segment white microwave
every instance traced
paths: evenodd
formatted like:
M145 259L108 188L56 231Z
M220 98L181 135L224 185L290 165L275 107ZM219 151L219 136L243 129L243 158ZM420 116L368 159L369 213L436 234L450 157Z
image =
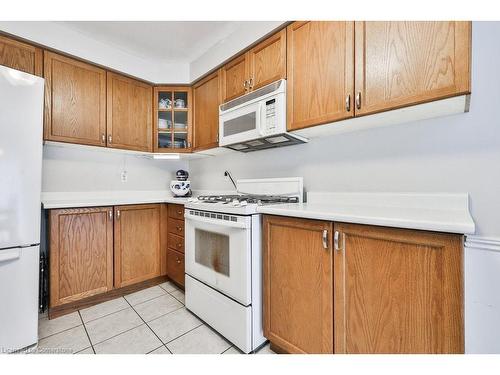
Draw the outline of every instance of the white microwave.
M282 79L235 99L225 103L219 107L219 145L238 151L246 152L307 142L307 138L286 132L286 80Z

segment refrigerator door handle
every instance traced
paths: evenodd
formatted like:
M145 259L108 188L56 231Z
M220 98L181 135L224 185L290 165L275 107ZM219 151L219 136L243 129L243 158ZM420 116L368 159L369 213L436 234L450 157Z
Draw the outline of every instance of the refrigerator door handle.
M19 248L15 248L17 249L12 249L8 250L0 251L0 263L12 260L19 259L21 255L21 249Z

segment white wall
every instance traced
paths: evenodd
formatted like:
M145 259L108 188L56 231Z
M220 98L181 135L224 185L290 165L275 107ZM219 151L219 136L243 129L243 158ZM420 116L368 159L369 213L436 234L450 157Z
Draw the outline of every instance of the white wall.
M111 45L101 42L60 23L44 21L27 21L23 22L13 21L0 21L0 30L34 42L78 57L103 66L155 83L190 83L189 70L189 63L174 63L168 64L142 58Z
M236 153L208 159L193 160L189 164L193 189L230 189L230 184L223 176L223 171L228 168L236 178L304 176L305 189L312 191L373 191L470 192L471 213L477 226L477 235L500 238L500 48L497 42L500 38L500 23L474 22L473 27L472 95L470 113L383 128L374 129L313 140L308 144L246 154ZM500 352L500 303L496 296L500 278L500 252L471 249L467 250L467 307L466 344L468 352ZM485 340L496 332L496 340Z
M226 38L218 43L194 61L190 63L190 80L192 82L247 47L274 30L285 22L280 21L251 21L245 23L239 28Z
M72 149L44 146L43 161L42 191L48 192L101 191L138 190L168 190L170 181L175 178L175 170L180 169L187 169L186 161L170 160L153 160L133 155L111 154L106 152ZM127 182L121 182L121 174L123 170L127 170Z

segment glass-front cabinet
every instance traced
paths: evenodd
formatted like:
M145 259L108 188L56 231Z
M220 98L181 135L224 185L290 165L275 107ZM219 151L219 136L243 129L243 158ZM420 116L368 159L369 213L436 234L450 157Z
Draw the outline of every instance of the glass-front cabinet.
M192 130L192 110L191 87L155 87L154 94L154 152L190 152L192 144Z

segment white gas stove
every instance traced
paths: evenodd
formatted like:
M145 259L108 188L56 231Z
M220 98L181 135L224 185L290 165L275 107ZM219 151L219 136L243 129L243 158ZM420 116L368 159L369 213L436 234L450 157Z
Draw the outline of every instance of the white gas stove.
M262 321L262 224L261 215L256 212L258 205L302 202L303 192L303 178L281 178L277 179L239 180L236 182L237 194L229 195L204 195L190 200L185 206L185 283L186 307L216 330L240 349L247 353L254 351L266 342L263 332Z

